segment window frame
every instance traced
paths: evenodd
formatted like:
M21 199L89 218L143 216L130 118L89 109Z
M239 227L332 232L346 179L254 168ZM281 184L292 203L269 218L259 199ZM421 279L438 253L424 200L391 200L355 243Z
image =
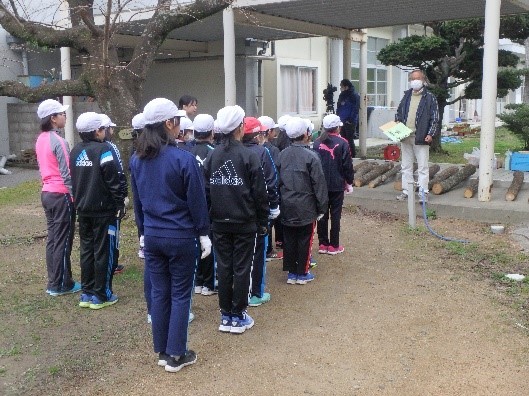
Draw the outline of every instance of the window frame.
M320 95L318 94L321 78L320 79L321 67L321 62L308 60L283 58L277 62L277 111L278 117L288 114L290 115L308 117L313 116L318 114L318 110L320 107ZM291 112L285 111L285 107L283 97L283 86L281 70L282 67L292 67L296 68L298 81L296 101L296 112ZM300 109L300 87L299 83L300 77L300 69L311 69L313 72L313 111L301 112Z

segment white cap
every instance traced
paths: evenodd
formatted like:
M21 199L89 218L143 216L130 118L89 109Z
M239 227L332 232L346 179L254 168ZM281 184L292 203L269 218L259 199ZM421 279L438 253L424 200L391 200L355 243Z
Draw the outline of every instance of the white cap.
M279 129L284 129L286 128L286 124L290 118L292 118L293 117L287 114L280 117L279 118L277 123L277 127L281 128Z
M114 127L117 125L111 121L110 117L109 117L105 114L100 114L102 117L102 124L101 126L106 128L110 127Z
M286 134L287 134L289 138L296 138L302 135L307 132L308 127L306 122L307 121L299 117L290 117L285 126Z
M103 126L103 119L102 115L94 112L85 112L80 115L77 119L76 123L76 127L79 133L83 133L90 132L97 130Z
M312 133L313 132L315 127L313 123L308 119L304 119L305 122L310 133Z
M213 127L214 134L222 133L219 128L218 125L218 121L216 120L214 120L214 129Z
M168 120L174 117L185 117L187 113L183 110L179 110L175 104L171 101L167 99L163 98L157 98L150 101L145 107L143 113L146 125L154 124Z
M217 121L218 127L221 133L228 134L234 130L242 123L245 116L244 110L240 106L236 105L234 106L227 106L219 110L217 114Z
M37 110L37 114L40 119L43 119L50 115L64 112L70 107L67 105L63 105L56 100L51 99L47 99L40 103Z
M214 130L214 120L212 116L208 114L198 114L195 118L193 122L193 124L195 132L208 132Z
M143 113L139 113L132 118L132 122L131 122L133 129L143 129L145 126L145 119Z
M267 116L262 116L258 118L258 119L262 126L266 128L267 130L275 128L278 126L271 117Z
M193 130L193 123L190 119L186 117L182 117L181 119L180 117L180 131L189 130Z
M333 129L339 126L343 126L343 124L341 121L339 116L335 114L327 114L323 119L323 127L326 129Z

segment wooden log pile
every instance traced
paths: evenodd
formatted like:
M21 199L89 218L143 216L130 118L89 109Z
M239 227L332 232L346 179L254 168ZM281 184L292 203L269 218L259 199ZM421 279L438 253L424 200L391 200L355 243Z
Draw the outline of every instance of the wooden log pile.
M431 190L434 184L444 180L450 177L455 174L456 174L459 169L457 166L451 166L438 173L431 179L430 180L428 187L429 190Z
M431 181L438 172L439 172L440 168L441 167L437 164L432 164L429 168L429 178ZM402 186L402 180L397 180L394 185L394 189L400 191L403 189ZM416 162L414 165L414 172L418 169Z
M472 198L476 193L478 189L479 182L479 178L477 178L472 180L471 180L467 186L464 192L464 197L467 198Z
M374 188L382 184L398 173L401 169L401 165L399 163L398 165L393 167L389 170L371 181L368 183L369 188Z
M363 186L367 184L372 180L383 174L392 168L395 165L391 162L387 162L389 163L384 163L376 166L372 168L369 172L363 174L357 177L356 176L354 181L355 187L359 187Z
M445 193L449 191L462 182L467 179L473 174L475 173L476 169L475 165L467 164L463 168L459 170L453 175L444 180L434 183L431 189L433 193L437 195Z

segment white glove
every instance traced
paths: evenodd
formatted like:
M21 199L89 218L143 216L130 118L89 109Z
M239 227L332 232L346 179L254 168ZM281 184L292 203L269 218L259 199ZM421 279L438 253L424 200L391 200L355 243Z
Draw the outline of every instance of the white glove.
M139 239L139 244L140 248L144 248L144 237L142 234Z
M349 184L346 184L345 193L347 194L351 194L353 191L353 186Z
M207 236L200 236L199 239L201 247L202 255L201 254L201 259L203 259L208 256L211 252L212 243L211 242L209 236L205 235Z
M270 212L268 218L271 219L275 219L279 216L280 212L279 206L275 209L270 209Z
M324 214L319 214L317 218L317 221L319 221L323 218Z

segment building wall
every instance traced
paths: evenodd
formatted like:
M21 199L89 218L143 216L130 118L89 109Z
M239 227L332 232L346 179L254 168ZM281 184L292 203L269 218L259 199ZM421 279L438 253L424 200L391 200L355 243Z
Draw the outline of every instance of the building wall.
M37 116L37 110L38 104L16 103L11 103L7 105L7 114L8 126L10 131L9 138L10 152L19 156L22 150L33 149L40 130L40 121ZM74 120L82 113L89 111L99 111L98 107L96 103L78 102L74 102L73 108L74 112ZM76 134L76 140L78 140Z

